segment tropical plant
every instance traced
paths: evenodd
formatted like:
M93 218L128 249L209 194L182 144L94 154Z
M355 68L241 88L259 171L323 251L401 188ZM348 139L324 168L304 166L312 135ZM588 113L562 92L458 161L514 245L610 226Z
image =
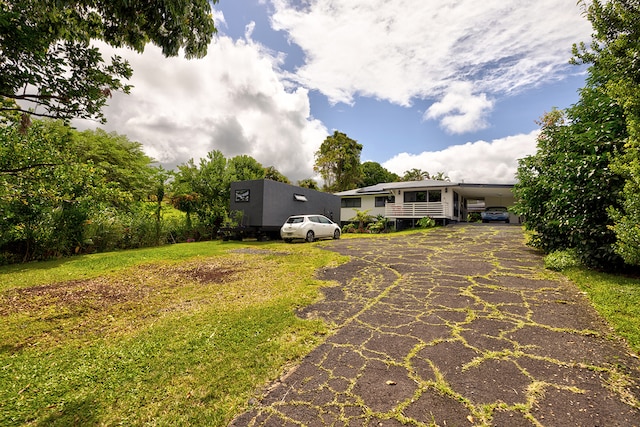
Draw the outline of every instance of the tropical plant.
M417 221L416 225L421 228L430 228L435 227L436 223L434 219L429 217L423 217Z
M350 220L358 223L358 231L363 232L367 224L373 221L373 216L369 215L370 209L364 210L353 209L356 213Z

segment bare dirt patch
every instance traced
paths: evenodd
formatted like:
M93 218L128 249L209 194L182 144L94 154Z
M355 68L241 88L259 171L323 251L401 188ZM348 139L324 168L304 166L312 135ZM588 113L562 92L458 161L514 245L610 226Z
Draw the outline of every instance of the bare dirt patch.
M0 294L0 316L4 316L14 313L43 309L47 306L52 305L70 307L81 305L103 311L114 305L142 301L166 287L182 286L194 282L205 284L223 283L233 278L240 269L236 266L229 266L205 263L189 265L184 267L148 266L127 272L126 276L102 277L83 280L74 280L25 288L11 289Z

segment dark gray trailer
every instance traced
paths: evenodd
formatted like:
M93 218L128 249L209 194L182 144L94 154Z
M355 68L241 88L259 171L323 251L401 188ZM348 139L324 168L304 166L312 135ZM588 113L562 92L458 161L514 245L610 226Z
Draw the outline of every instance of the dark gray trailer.
M230 212L233 219L237 214L238 225L220 228L223 240L233 239L237 240L247 237L254 237L260 239L280 239L279 232L281 227L289 216L300 214L321 214L340 225L340 197L331 194L266 179L256 180L239 181L231 183L230 200Z

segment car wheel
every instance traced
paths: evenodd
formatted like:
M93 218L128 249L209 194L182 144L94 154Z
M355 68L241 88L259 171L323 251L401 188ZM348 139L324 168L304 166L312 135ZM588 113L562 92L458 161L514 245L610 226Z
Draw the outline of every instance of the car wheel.
M340 230L336 229L334 232L333 237L333 239L339 239L340 237Z
M306 241L309 242L314 242L315 238L314 232L310 230L309 230L306 235Z
M510 220L508 219L504 222L507 224L511 223L510 222Z

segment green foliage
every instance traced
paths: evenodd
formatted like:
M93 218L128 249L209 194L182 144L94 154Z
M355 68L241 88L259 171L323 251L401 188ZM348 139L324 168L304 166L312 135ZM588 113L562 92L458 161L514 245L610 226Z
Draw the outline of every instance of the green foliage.
M324 189L330 192L338 192L358 187L362 180L362 168L360 162L360 156L363 146L343 133L335 131L333 135L327 137L321 145L319 149L315 154L315 158L314 171L319 172L325 182Z
M357 229L356 224L352 223L348 223L342 227L342 232L343 234L350 233L355 233Z
M373 217L369 213L370 210L364 210L352 209L357 213L348 221L354 221L358 223L358 229L361 233L365 229L366 225L373 221Z
M139 52L150 42L160 47L165 56L177 56L182 48L187 58L204 56L215 29L211 12L211 2L207 0L167 0L160 2L139 2L123 0L94 0L44 2L33 0L12 0L0 2L0 88L0 98L27 101L44 108L44 112L34 113L14 103L10 105L3 102L0 111L23 111L27 113L65 119L77 117L103 119L101 109L113 91L122 90L127 93L131 87L121 83L133 74L128 62L116 55L106 62L97 48L90 44L96 39L115 47L129 47Z
M373 233L382 233L388 230L388 219L383 215L377 215L374 221L368 224L367 229L368 230Z
M545 256L544 261L545 268L555 271L562 271L571 268L580 266L581 264L576 252L575 249L568 249L564 250L553 251Z
M316 181L310 178L309 178L301 180L296 183L299 187L311 189L316 190L320 190Z
M468 214L467 222L480 222L482 221L481 214L480 212L472 212Z
M265 172L266 170L260 163L250 156L246 155L238 155L228 160L226 167L226 179L229 183L234 181L253 180L261 179L265 178Z
M264 169L264 178L270 180L284 183L289 184L291 183L289 179L281 173L273 166L269 166Z
M598 74L591 74L586 88L582 89L580 101L565 111L553 110L542 118L537 153L520 160L517 174L518 182L514 189L517 201L514 210L525 219L525 228L535 231L531 243L549 253L557 250L574 249L580 261L586 265L599 268L615 268L620 265L621 260L614 250L615 236L610 227L612 223L607 213L608 208L619 205L618 195L624 185L620 175L610 168L610 164L622 147L627 136L623 114L618 104L603 90Z
M418 227L423 228L431 228L436 226L436 223L434 219L429 217L424 217L419 220L416 223Z
M625 338L636 355L640 353L640 278L623 276L618 274L608 274L579 267L581 268L567 268L562 273L580 287L588 296L598 313L612 326L616 333Z
M594 27L593 40L589 49L584 43L574 47L574 61L590 64L591 73L600 75L605 91L620 107L624 116L628 138L619 155L612 159L611 168L622 176L625 180L621 195L623 200L621 204L612 206L609 210L613 223L611 227L616 236L615 250L627 264L640 266L640 259L638 247L640 240L640 170L640 73L638 63L640 52L640 5L638 1L613 0L605 2L594 1L586 8L587 16Z
M116 237L102 238L115 233L122 237L125 227L134 227L138 236L131 241L146 245L150 236L140 237L140 233L149 231L146 220L134 219L135 215L140 215L138 208L151 194L154 184L159 178L159 170L151 166L151 159L144 155L139 144L130 142L124 137L99 131L78 133L60 121L36 120L28 127L23 129L20 123L7 123L0 127L0 210L2 217L0 224L0 250L4 253L2 262L45 258L95 250L101 247L122 247L117 244L106 243L102 246L95 242L124 242ZM157 240L161 240L157 234L149 232ZM154 229L158 230L158 215ZM149 212L149 220L154 222Z
M430 179L430 174L426 171L422 171L421 169L413 168L413 169L406 171L405 172L402 178L402 181L417 181L426 180Z
M365 186L371 186L379 183L396 182L400 180L400 177L396 174L389 171L378 163L376 162L368 161L361 164L363 176L362 185Z

